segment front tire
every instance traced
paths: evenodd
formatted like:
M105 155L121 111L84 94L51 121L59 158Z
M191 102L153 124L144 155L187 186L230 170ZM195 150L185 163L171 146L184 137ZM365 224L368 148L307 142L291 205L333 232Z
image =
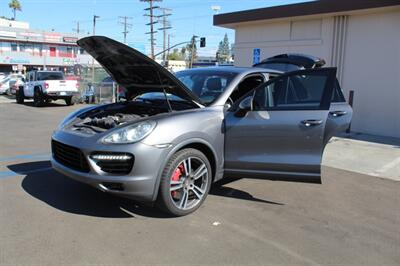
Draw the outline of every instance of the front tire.
M35 89L34 94L34 106L38 107L42 107L44 105L44 101L43 96L39 89Z
M203 153L195 149L188 148L177 152L176 154L171 157L164 169L162 174L158 199L158 206L164 211L175 216L183 216L191 213L198 209L204 201L209 192L212 180L212 170L208 159Z
M20 89L19 88L16 92L16 102L19 104L23 104L24 102L24 92L22 88L22 90Z

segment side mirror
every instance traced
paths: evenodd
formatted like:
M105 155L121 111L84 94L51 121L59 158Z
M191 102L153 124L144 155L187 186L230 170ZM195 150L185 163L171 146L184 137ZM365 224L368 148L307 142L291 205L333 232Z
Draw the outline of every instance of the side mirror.
M240 102L239 107L235 114L236 117L244 117L247 113L247 112L251 111L252 107L252 102L253 98L250 96L248 96Z

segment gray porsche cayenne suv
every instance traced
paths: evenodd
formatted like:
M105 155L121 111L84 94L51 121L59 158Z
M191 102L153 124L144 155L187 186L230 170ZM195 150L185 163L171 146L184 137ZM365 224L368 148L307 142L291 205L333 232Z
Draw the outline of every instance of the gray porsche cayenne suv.
M195 211L205 199L212 183L226 177L254 177L268 179L320 183L320 166L323 150L331 136L347 128L351 120L352 110L345 100L336 80L336 68L326 68L304 69L288 72L259 67L244 68L220 67L185 70L174 75L152 60L134 49L106 37L94 36L79 40L78 44L96 59L108 72L117 83L125 88L127 101L112 104L88 107L71 114L62 121L52 136L52 167L65 175L109 193L142 201L156 202L164 210L174 215L181 216Z

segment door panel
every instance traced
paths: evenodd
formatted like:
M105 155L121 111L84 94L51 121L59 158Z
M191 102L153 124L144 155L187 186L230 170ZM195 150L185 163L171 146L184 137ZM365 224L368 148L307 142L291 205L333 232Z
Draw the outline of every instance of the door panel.
M225 121L225 167L227 175L233 174L247 176L251 175L274 179L286 179L290 176L309 177L308 179L294 179L298 181L305 181L320 182L320 165L325 144L324 139L336 71L333 67L324 69L306 70L289 73L274 79L257 88L254 92L252 109L243 117L238 117L237 112L233 111L226 114Z
M346 101L338 81L336 80L333 94L332 101L329 112L327 123L325 136L325 140L328 141L331 137L339 134L345 131L349 128L352 117L353 111L351 107Z
M243 118L238 118L231 112L226 118L227 123L226 130L226 139L225 168L230 169L238 169L260 171L279 171L288 172L319 173L322 149L323 132L329 111L305 111L303 110L296 113L293 111L251 111ZM319 125L307 126L301 122L308 119L322 121Z

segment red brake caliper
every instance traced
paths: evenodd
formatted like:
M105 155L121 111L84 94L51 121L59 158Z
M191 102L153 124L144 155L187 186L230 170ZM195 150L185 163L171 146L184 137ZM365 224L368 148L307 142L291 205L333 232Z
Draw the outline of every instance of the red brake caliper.
M179 181L184 171L184 167L183 164L180 164L175 170L172 175L171 177L171 181ZM172 197L175 197L177 192L176 190L172 191L171 192Z

